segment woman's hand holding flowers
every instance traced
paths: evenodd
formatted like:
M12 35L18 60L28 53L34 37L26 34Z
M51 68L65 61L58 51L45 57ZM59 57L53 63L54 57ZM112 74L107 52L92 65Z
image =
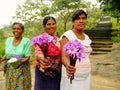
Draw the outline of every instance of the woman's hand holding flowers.
M2 60L0 60L0 65L2 62Z
M67 75L68 77L72 76L75 72L76 70L75 66L73 66L69 64L67 64L66 67Z
M45 69L50 68L50 57L47 57L47 59L43 59L39 60L40 66L40 70L41 72L45 72L44 68Z
M15 67L13 68L17 69L22 65L21 61L20 64L19 64Z
M14 68L17 69L21 66L21 65L26 63L27 65L28 61L25 61L21 60L19 64Z
M83 59L84 57L85 59L85 53L84 52L83 45L79 42L75 40L76 41L70 41L66 43L63 47L63 48L68 55L69 55L69 59L70 65L68 65L66 66L67 70L67 74L70 75L69 79L70 77L70 82L72 85L72 80L74 79L75 67L76 61L79 60L79 61Z
M34 37L32 40L31 45L34 45L35 47L38 46L40 48L41 52L37 55L36 55L37 57L36 58L39 63L39 65L38 63L40 71L44 73L44 74L48 76L55 77L60 71L61 66L61 62L60 59L58 59L56 58L60 56L60 46L59 48L56 44L56 39L52 36L47 33L46 33L44 34L43 34L39 36Z
M29 59L30 57L29 56L23 59L18 60L21 62L15 67L15 69L19 68L22 64L28 64L29 63ZM18 55L17 57L19 57Z
M6 61L6 56L3 56L0 60L0 65L5 59Z
M1 65L2 61L0 58L0 63Z

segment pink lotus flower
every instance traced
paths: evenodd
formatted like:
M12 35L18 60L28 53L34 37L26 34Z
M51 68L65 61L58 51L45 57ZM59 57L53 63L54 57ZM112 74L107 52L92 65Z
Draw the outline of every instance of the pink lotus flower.
M9 63L14 67L15 67L20 64L20 63L22 59L22 57L17 55L15 55L15 56L10 59L9 59L7 63Z
M51 43L55 44L55 40L54 37L53 37L47 33L43 34L39 36L34 37L31 42L31 45L37 45L41 48L45 58L47 58L47 53L49 44Z
M53 37L47 33L45 33L39 36L34 37L31 42L31 45L41 45L45 46L49 44L50 43L55 43L55 41L54 37Z
M79 61L84 58L85 58L85 55L84 51L83 46L80 42L76 41L70 41L64 45L63 49L67 52L70 57L70 65L75 66L76 60L80 60ZM72 83L72 81L74 78L74 73L73 76L70 77L70 83Z
M51 76L53 77L54 75L53 71L52 73L53 69L52 67L54 66L52 65L55 61L53 58L59 55L60 55L60 51L59 47L58 47L55 45L56 41L57 40L53 39L55 38L50 35L46 33L44 34L43 34L39 36L34 37L31 42L31 45L38 45L41 49L43 53L45 58L50 57L51 67L47 69L46 68L44 74L50 76ZM57 60L56 61L57 63Z
M64 48L64 49L70 56L71 57L75 60L82 60L80 59L85 58L85 56L83 46L80 42L76 41L69 41L69 42L65 44L63 48Z
M22 60L22 57L17 55L15 55L14 58L16 58L18 60Z

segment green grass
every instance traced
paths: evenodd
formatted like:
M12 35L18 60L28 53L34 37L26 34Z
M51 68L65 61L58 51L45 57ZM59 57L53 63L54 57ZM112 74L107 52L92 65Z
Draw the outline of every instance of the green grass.
M116 29L115 30L117 29L120 30L120 23L117 23L117 22L116 18L111 18L112 24L112 29Z
M120 23L117 23L117 20L115 18L111 18L112 24L112 29L115 30L119 30L117 31L113 31L112 34L111 40L115 42L120 42Z
M5 52L4 44L4 40L0 40L1 41L0 44L0 58L2 58Z

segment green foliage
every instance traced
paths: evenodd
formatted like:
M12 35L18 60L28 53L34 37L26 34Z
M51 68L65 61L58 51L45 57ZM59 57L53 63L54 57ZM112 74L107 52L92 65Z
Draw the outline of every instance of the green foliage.
M43 17L50 14L50 10L48 6L46 5L42 7L40 13L41 16Z
M85 4L80 1L82 0L55 0L53 3L50 11L52 12L50 13L54 13L57 14L59 18L61 18L62 21L63 19L63 26L64 24L63 28L64 26L64 31L68 30L67 29L67 24L69 20L69 19L74 11L77 9L86 7L86 5Z
M0 58L2 58L4 56L5 52L5 41L7 36L5 31L7 30L1 29L0 32ZM9 33L9 32L8 31L8 33Z
M0 30L0 58L4 57L3 56L5 51L4 47L5 45L4 46L5 41L5 37L2 30Z
M43 0L34 0L36 1L30 0L24 0L26 1L22 4L24 5L18 5L17 9L16 10L16 15L12 17L16 20L23 21L24 23L29 22L35 21L38 20L39 21L41 17L41 11L42 9L43 11L46 6L42 1ZM50 9L45 9L45 10L49 10ZM46 12L45 13L46 15Z
M98 23L99 23L102 13L103 12L99 9L94 7L93 8L88 10L87 12L88 16L87 21L87 25L85 29L86 30L90 30L94 28L94 26L95 28Z
M112 23L112 27L113 31L111 34L112 35L111 40L115 42L120 42L120 23L117 23L115 18L112 17L111 19Z
M64 25L62 20L61 19L57 19L57 31L59 34L60 37L65 31L64 30ZM68 30L72 28L72 22L70 21L68 21L66 26L66 30Z
M115 42L120 42L120 37L115 36L110 38L112 39L111 40Z
M38 21L40 22L27 23L25 23L24 27L25 25L25 29L24 36L25 36L31 39L31 38L44 32L44 30L42 24L41 25L42 21L41 23L42 20Z
M24 4L22 5L18 5L17 9L16 10L16 15L14 17L15 21L16 20L24 21L25 29L24 36L29 37L27 38L32 38L32 37L37 35L43 32L44 32L44 30L42 26L42 21L43 17L50 14L50 13L55 15L57 20L57 33L58 31L60 35L66 31L67 30L71 29L72 25L71 20L71 16L73 12L77 9L84 8L88 9L86 10L88 15L88 20L87 24L86 29L91 29L96 26L96 25L99 21L99 19L101 15L101 11L93 6L94 7L91 7L90 3L81 2L81 0L54 0L53 5L52 7L49 7L49 5L45 5L42 1L44 0L25 0ZM9 36L11 35L6 35Z
M114 31L110 34L113 36L117 36L118 35L118 31L116 30L112 30Z
M49 5L44 4L43 1L44 0L25 0L25 1L22 5L18 5L18 7L16 9L16 15L12 17L14 18L12 19L18 20L25 23L24 24L26 30L25 30L25 35L30 38L33 36L37 35L43 32L41 22L42 24L42 18L47 15L48 15L50 11L49 12L50 8L49 10ZM30 31L28 32L26 32L26 31ZM30 34L31 32L32 36Z
M101 1L101 8L103 11L104 12L107 14L112 16L113 17L117 18L117 23L119 23L120 13L120 2L117 0L99 0L100 3Z
M116 18L112 17L111 19L112 23L112 29L116 29L115 30L117 29L120 30L120 23L117 23L117 22Z
M5 37L3 33L3 30L0 30L0 40L4 39Z
M120 10L120 2L117 0L98 0L101 4L103 6L110 9L110 10L114 11L116 9Z
M33 63L36 59L35 58L34 52L34 48L35 47L31 46L31 56L30 63L33 64Z
M40 34L44 32L43 26L42 23L44 16L48 15L53 14L56 16L57 24L57 31L59 34L60 37L66 30L68 30L72 28L71 16L73 12L77 9L82 8L87 8L87 15L88 13L87 24L86 29L89 30L96 26L96 25L99 21L99 19L101 15L101 10L100 10L94 7L92 9L89 5L85 3L81 3L81 0L55 0L55 3L53 3L53 7L49 7L41 2L44 0L34 0L34 3L33 0L25 0L25 2L22 6L18 5L18 8L16 10L16 15L14 17L15 20L24 21L25 30L24 35L24 37L26 37L30 38L30 40L35 36ZM1 33L0 31L0 39L2 39L2 41L0 43L1 44L0 49L0 55L3 55L4 51L4 42L7 37L12 36L11 28L12 22L11 25L7 26L3 26L5 27L1 30L4 31ZM32 63L35 59L34 52L34 47L32 47L32 52L31 61Z
M55 0L53 4L53 6L56 6L56 10L60 10L58 11L63 10L69 9L78 8L81 3L81 0Z
M0 47L0 58L2 58L4 56L5 52L5 51L4 47Z
M97 13L100 12L94 8L96 7L94 7L91 9L90 10L91 6L90 3L80 2L83 0L55 0L52 2L52 6L48 5L46 5L43 1L45 0L24 0L26 1L22 4L24 5L18 5L17 9L16 10L16 15L12 17L16 20L23 21L25 24L25 28L31 32L29 33L35 34L32 36L39 34L37 33L41 33L43 30L41 29L43 29L41 24L39 23L42 23L42 20L44 16L49 15L55 15L55 16L58 22L59 19L61 23L60 24L58 27L59 31L57 32L62 31L62 33L70 28L72 27L69 27L69 21L71 20L71 16L76 9L85 8L87 8L87 12L89 16L90 19L92 20L87 20L91 22L89 23L88 21L88 26L85 28L90 29L94 27L97 20L98 19L96 19L98 15L101 15ZM25 32L25 35L27 35L27 37L31 37L28 32ZM94 17L94 19L91 19L91 17ZM92 23L93 23L94 21L94 24L89 24ZM61 27L63 28L59 28L59 26Z

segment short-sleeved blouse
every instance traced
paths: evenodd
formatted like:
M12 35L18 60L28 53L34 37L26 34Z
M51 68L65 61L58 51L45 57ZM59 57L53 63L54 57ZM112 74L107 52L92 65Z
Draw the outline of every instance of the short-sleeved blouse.
M53 77L61 74L61 64L62 66L61 59L61 54L59 53L60 54L54 57L50 57L51 60L50 61L51 65L50 63L51 66L49 72L51 73L46 73L48 74L44 73L48 76L49 76ZM39 46L37 45L34 46L35 50L35 52L34 52L37 60L38 56L38 55L43 54L43 52ZM60 53L60 44L59 39L56 35L55 37L55 41L56 39L55 46L57 46L59 49L58 53L59 51ZM39 66L38 62L36 63L35 61L35 68L37 64ZM43 34L42 33L42 35L43 35ZM47 51L46 50L46 52L47 52ZM50 70L51 70L51 71L50 72Z
M43 53L41 49L38 45L34 45L36 46L34 47L35 49L35 53L34 51L36 58L39 54L43 54ZM56 36L56 41L55 45L59 47L60 48L59 38Z
M92 49L90 45L91 44L91 40L84 32L85 39L83 40L78 39L77 37L72 30L69 30L63 34L60 39L62 39L63 35L64 36L70 41L75 41L76 40L80 42L81 42L84 47L85 57L85 59L80 61L79 63L79 60L77 60L76 65L76 73L74 74L79 73L86 73L90 72L91 68L89 57L89 56L92 51ZM64 73L62 74L66 75L66 73L64 69L63 71Z
M10 58L15 56L13 55L18 55L24 58L24 57L29 56L31 56L30 45L30 40L27 38L23 37L19 45L18 46L14 46L13 43L13 41L14 37L10 37L6 40L5 45L5 53L7 57L7 59L11 59Z
M6 90L31 90L31 77L30 68L30 64L29 62L25 63L23 63L20 67L16 69L13 67L8 63L6 63L7 61L8 60L16 55L20 56L24 59L27 56L31 56L30 44L30 40L27 38L23 37L20 43L18 44L20 45L14 46L13 43L14 37L10 37L6 40L5 45L5 54L7 58L6 62L5 62L6 64L4 68L6 81Z

